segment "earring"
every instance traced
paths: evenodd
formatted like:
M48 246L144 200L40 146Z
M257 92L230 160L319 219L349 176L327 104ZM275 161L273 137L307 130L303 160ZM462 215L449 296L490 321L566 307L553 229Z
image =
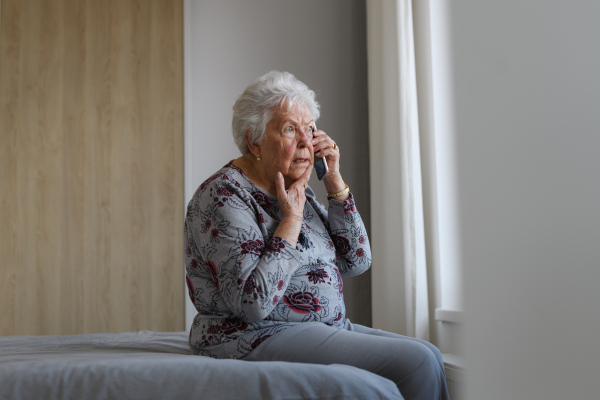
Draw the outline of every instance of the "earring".
M262 159L259 157L257 157L257 161L260 161Z

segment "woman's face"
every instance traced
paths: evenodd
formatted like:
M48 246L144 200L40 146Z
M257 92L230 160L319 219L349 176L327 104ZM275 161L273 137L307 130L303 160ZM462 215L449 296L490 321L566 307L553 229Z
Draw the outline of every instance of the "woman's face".
M308 167L314 162L312 140L312 133L314 122L306 106L303 104L286 111L287 107L282 107L273 117L267 126L264 141L260 144L261 154L261 168L267 176L265 178L272 182L278 171L283 173L286 188L302 176Z

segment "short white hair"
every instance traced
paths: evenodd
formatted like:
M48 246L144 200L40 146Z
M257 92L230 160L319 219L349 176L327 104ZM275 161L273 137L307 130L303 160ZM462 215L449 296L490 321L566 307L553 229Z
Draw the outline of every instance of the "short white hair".
M320 116L319 104L315 99L315 92L288 72L271 71L257 79L254 83L248 86L233 106L232 131L234 140L243 156L250 154L245 137L246 133L249 129L249 135L252 143L259 144L264 140L266 127L273 117L279 106L287 102L288 110L304 103L315 122Z

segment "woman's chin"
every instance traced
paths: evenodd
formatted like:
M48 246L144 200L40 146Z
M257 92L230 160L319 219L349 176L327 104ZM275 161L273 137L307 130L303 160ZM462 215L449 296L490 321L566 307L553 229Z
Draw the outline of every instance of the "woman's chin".
M290 179L294 180L294 181L298 179L305 173L306 169L310 166L310 162L307 160L303 162L292 162L289 169L289 173L288 174Z

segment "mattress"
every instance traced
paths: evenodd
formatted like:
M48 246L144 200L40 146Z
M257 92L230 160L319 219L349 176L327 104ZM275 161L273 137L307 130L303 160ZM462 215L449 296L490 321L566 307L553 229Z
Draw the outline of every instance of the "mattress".
M184 332L161 332L141 331L121 334L94 334L63 336L16 336L0 337L0 399L232 399L402 399L395 384L389 380L358 368L342 365L323 365L280 362L254 362L239 360L218 360L207 357L191 355L188 345L188 335Z

